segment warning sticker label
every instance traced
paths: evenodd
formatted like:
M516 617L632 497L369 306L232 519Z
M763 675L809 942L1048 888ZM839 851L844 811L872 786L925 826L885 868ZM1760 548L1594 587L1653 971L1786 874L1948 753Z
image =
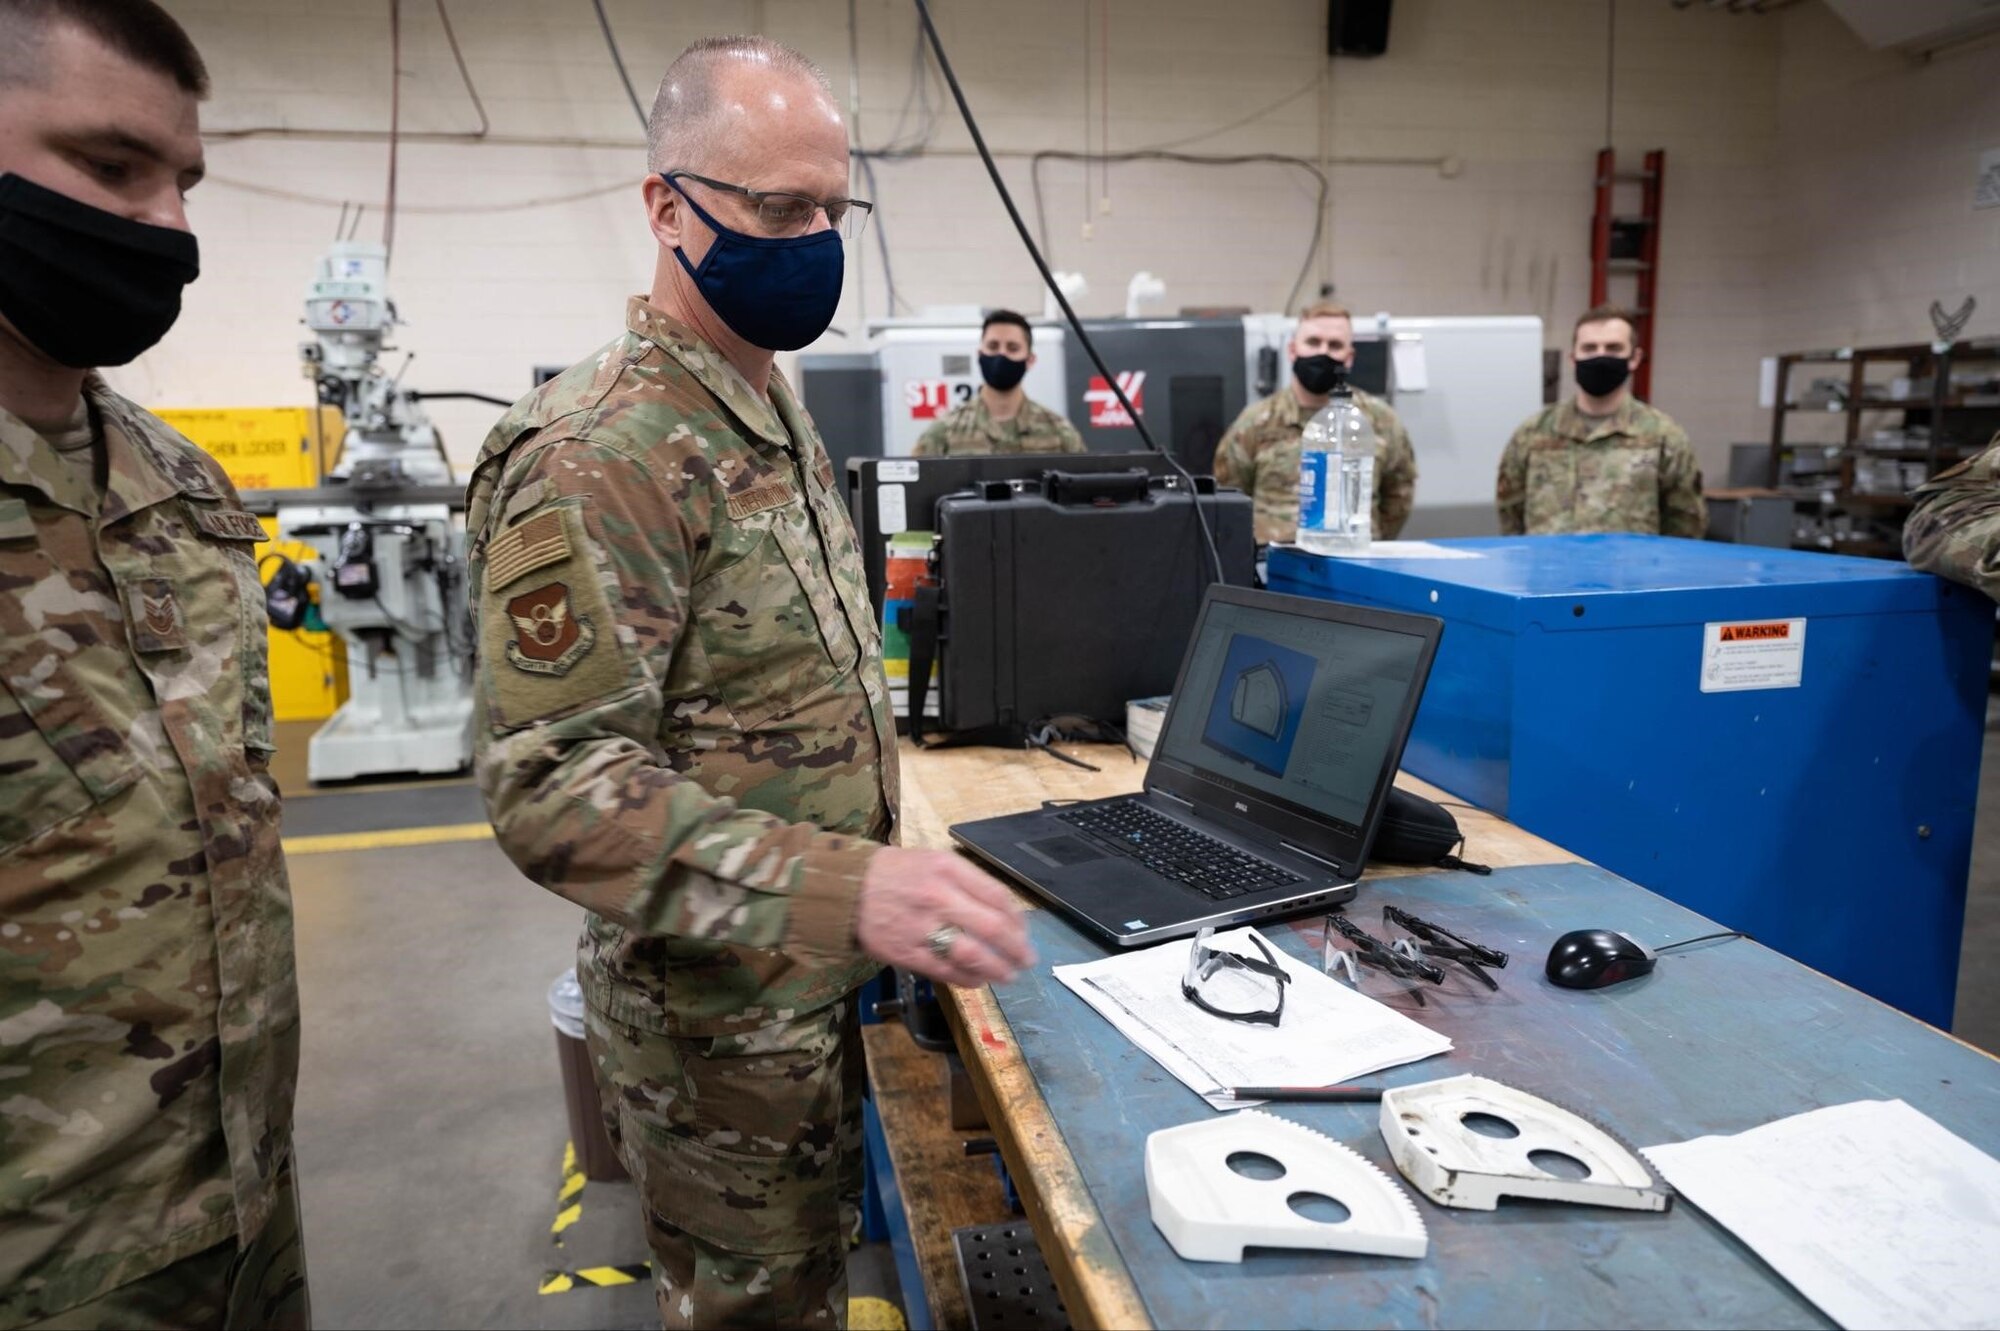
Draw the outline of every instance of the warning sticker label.
M1705 624L1700 686L1702 692L1722 692L1801 687L1807 620L1801 619Z

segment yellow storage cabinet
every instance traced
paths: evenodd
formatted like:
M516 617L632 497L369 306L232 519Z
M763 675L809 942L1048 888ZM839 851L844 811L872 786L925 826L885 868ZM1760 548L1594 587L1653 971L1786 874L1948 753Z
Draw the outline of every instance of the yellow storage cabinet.
M239 491L305 488L318 484L318 458L323 455L323 439L339 439L341 416L331 408L202 408L156 410L157 415L218 460ZM273 628L270 633L270 673L275 718L280 721L321 720L331 716L347 695L345 654L335 636L325 631L284 631ZM261 566L275 553L294 559L310 558L313 552L305 544L277 542L275 517L259 517L270 542L256 547Z

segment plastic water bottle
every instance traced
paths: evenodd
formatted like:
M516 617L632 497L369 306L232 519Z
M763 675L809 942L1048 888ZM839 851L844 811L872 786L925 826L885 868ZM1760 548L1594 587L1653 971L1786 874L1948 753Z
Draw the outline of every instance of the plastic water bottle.
M1376 442L1373 427L1344 380L1333 388L1330 402L1304 426L1300 464L1298 544L1310 552L1333 555L1363 553L1372 540L1373 474Z

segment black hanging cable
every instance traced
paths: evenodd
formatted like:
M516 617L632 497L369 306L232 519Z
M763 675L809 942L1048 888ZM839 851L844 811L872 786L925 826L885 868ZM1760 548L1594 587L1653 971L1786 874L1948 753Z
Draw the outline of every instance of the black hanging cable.
M594 8L604 36L609 53L636 116L643 130L648 127L648 118L635 92L602 0L592 0Z
M422 401L439 400L469 400L511 409L515 405L514 401L493 395L470 391L423 391L413 390L407 395L413 399Z
M475 133L476 137L485 138L490 130L490 121L460 48L446 6L446 0L433 0L451 52L458 68L464 86L479 119L479 128Z
M1742 938L1749 939L1750 935L1740 931L1720 931L1663 945L1653 950L1657 953L1661 954L1702 942L1718 940Z
M854 155L858 162L869 192L869 198L877 206L868 223L868 228L874 232L880 255L890 317L894 316L899 305L907 312L909 306L900 297L895 283L882 211L882 200L872 160L873 154L858 150Z
M927 0L914 0L921 24L974 145L1019 236L1063 314L1066 323L1148 449L1160 455L1187 485L1194 515L1205 544L1216 583L1227 585L1228 581L1211 526L1193 478L1183 464L1155 440L1140 414L1084 329L1081 322L1057 282L1012 197L977 124L933 22Z
M1219 167L1265 164L1289 167L1303 171L1315 180L1317 187L1313 228L1304 260L1282 307L1288 311L1294 309L1310 275L1323 235L1330 185L1324 172L1304 158L1274 153L1204 154L1151 149L1112 153L1080 153L1064 150L1039 150L1032 155L1030 170L1031 193L1034 200L1038 235L1045 250L1050 246L1041 172L1043 161L1083 161L1086 175L1086 196L1090 163L1164 161L1194 166Z
M1063 753L1055 747L1052 739L1044 737L1042 733L1029 736L1025 741L1025 747L1043 752L1049 756L1069 765L1092 772L1100 772L1101 768L1073 756Z
M1090 233L1092 220L1091 197L1091 163L1093 132L1091 109L1094 103L1093 77L1094 5L1087 0L1082 7L1084 16L1083 63L1083 132L1085 159L1082 193L1082 232L1087 237ZM1047 224L1043 223L1040 235L1043 247L1048 249ZM1038 218L1040 213L1039 194L1037 190Z
M890 317L900 308L907 312L910 307L897 290L886 232L885 212L874 166L877 161L901 161L923 156L934 138L937 116L930 97L931 74L922 30L914 34L910 68L910 81L894 127L885 143L873 148L857 144L850 151L865 180L869 198L877 205L868 223L880 255ZM855 52L854 6L850 0L850 60L859 61ZM905 134L914 107L920 123L909 137ZM860 128L857 114L855 129L858 137Z
M1614 147L1613 132L1614 122L1616 17L1616 0L1607 0L1607 46L1606 50L1605 135L1604 146L1608 148Z
M400 28L401 0L390 0L390 17L392 64L392 79L390 113L391 124L388 151L388 172L383 229L383 243L385 251L385 270L393 257L394 232L397 212L398 156L400 133L400 55L401 51Z
M1184 148L1246 126L1315 90L1319 84L1321 76L1317 71L1304 85L1253 112L1210 129L1172 140L1142 145L1132 151L1170 151Z

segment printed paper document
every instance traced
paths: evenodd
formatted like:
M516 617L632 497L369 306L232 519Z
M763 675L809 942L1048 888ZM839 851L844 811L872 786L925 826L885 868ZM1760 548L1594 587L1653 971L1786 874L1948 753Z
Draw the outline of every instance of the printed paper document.
M2000 1309L2000 1163L1900 1100L1857 1102L1810 1111L1740 1133L1647 1148L1641 1152L1685 1198L1727 1228L1847 1331L1871 1328L1965 1328L1994 1326Z
M1325 1086L1443 1053L1452 1047L1449 1039L1345 985L1263 940L1290 975L1281 1024L1276 1027L1221 1018L1194 1005L1180 991L1193 940L1184 939L1103 959L1053 968L1056 977L1160 1064L1220 1110L1235 1110L1248 1104L1217 1093L1229 1087L1252 1085ZM1254 1011L1265 1004L1274 982L1234 968L1224 968L1203 985L1203 999L1226 1011ZM1262 960L1250 938L1258 931L1246 927L1213 936L1210 946Z

